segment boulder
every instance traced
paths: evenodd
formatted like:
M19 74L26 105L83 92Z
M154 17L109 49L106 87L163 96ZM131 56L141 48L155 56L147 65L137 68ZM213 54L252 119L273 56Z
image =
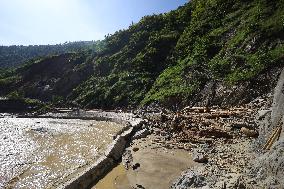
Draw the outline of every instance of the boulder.
M202 176L191 170L186 170L188 171L183 172L179 178L174 182L170 188L171 189L188 189L196 187L201 187L206 188L207 185L205 181L205 177Z
M136 169L140 168L140 164L139 163L135 163L132 167L133 170L138 170Z
M259 134L258 133L257 131L249 129L245 127L242 127L241 130L241 134L242 132L245 136L250 137L252 137L257 138Z
M266 188L272 188L272 185L275 188L283 188L284 186L284 181L283 177L284 169L284 137L282 136L281 136L279 141L276 142L271 149L262 155L257 158L253 163L254 166L253 173L257 173L257 175L256 179L261 183L258 184L260 184Z
M134 189L145 189L142 185L138 184L137 183Z
M257 118L259 119L259 120L264 118L267 114L271 113L272 110L261 110L259 111L258 112Z
M134 153L135 152L136 152L140 149L137 147L135 147L132 149Z
M207 155L206 155L202 153L196 152L197 151L193 152L192 156L193 160L194 161L200 163L207 163L208 162L208 158Z

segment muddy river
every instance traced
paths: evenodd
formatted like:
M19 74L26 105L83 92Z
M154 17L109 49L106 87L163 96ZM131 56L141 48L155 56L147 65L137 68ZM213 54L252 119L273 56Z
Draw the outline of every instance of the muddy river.
M73 119L31 118L21 118L5 117L0 119L0 188L25 188L29 189L54 188L66 178L78 173L80 170L93 163L102 155L108 144L112 143L112 136L122 129L122 125L111 122Z

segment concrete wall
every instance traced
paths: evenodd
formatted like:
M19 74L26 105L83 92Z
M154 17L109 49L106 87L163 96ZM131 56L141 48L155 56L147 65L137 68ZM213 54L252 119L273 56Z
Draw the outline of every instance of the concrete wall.
M92 165L88 168L73 178L69 180L64 183L59 183L57 187L55 188L66 189L84 189L89 188L96 183L113 168L120 159L126 147L126 146L137 129L141 127L142 119L138 119L132 122L129 122L129 125L125 128L128 128L121 133L122 134L117 135L116 139L110 144L105 153L105 154Z

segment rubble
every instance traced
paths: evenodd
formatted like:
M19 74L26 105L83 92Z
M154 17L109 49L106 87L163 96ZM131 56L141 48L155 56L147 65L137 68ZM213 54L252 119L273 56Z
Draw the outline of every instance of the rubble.
M200 163L207 163L208 161L208 156L203 154L203 153L194 152L192 155L193 161Z
M257 131L248 129L249 128L242 127L240 131L246 136L248 137L252 137L257 138L258 136L258 132Z
M205 188L206 184L204 176L200 175L197 173L191 170L190 170L183 172L179 178L174 182L170 189L188 189L194 187L201 187Z
M136 133L132 138L132 140L143 138L144 138L149 134L150 134L149 130L147 129L143 129L137 132Z
M217 107L185 107L182 111L175 113L167 114L161 113L159 118L155 117L149 118L150 122L151 128L156 134L160 136L161 140L170 140L175 144L181 143L181 145L176 145L180 148L183 148L184 144L192 143L195 144L197 143L202 144L210 144L214 140L218 138L226 140L230 140L236 137L241 137L243 133L247 136L253 137L257 137L258 135L255 130L256 125L252 116L255 112L253 111L253 107L248 107L243 106L239 107L235 107L224 109ZM241 129L246 128L248 129Z
M193 161L197 162L199 166L187 170L195 172L198 169L202 168L202 177L206 183L204 186L196 188L243 188L249 183L254 183L248 180L251 178L246 177L244 170L250 167L250 163L255 157L254 152L250 150L251 143L259 136L257 124L258 115L263 116L270 111L264 111L259 114L261 108L267 108L266 104L270 98L265 97L250 103L235 107L222 108L217 106L211 107L187 107L178 112L164 113L156 114L152 117L148 117L149 130L152 130L156 137L153 142L158 144L168 149L178 149L185 150L192 154ZM172 188L190 188L195 187L193 183L195 177L191 177L187 176L183 173L172 186Z

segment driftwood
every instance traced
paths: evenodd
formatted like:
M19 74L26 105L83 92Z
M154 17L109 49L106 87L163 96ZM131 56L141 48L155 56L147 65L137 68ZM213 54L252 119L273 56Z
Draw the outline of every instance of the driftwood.
M275 130L274 130L272 134L266 143L263 148L263 150L270 150L270 149L276 140L278 140L280 136L282 128L282 126L277 127Z
M202 137L208 137L223 138L231 139L234 137L227 132L222 130L216 129L212 129L212 128L210 129L202 130L199 132L199 136Z
M161 113L162 129L171 134L175 133L177 142L186 143L211 143L216 139L214 138L232 139L234 136L239 137L240 129L244 127L246 128L243 133L249 136L255 137L259 134L253 129L254 122L251 117L253 110L248 108L241 107L235 108L230 108L224 109L217 107L185 107L182 111L175 114L167 114ZM235 132L238 128L239 132Z
M222 109L214 108L216 109L205 107L187 107L182 110L183 113L191 116L194 115L202 116L207 117L212 119L221 117L226 118L232 116L240 116L249 113L253 112L253 110L252 109L244 108L238 108Z

